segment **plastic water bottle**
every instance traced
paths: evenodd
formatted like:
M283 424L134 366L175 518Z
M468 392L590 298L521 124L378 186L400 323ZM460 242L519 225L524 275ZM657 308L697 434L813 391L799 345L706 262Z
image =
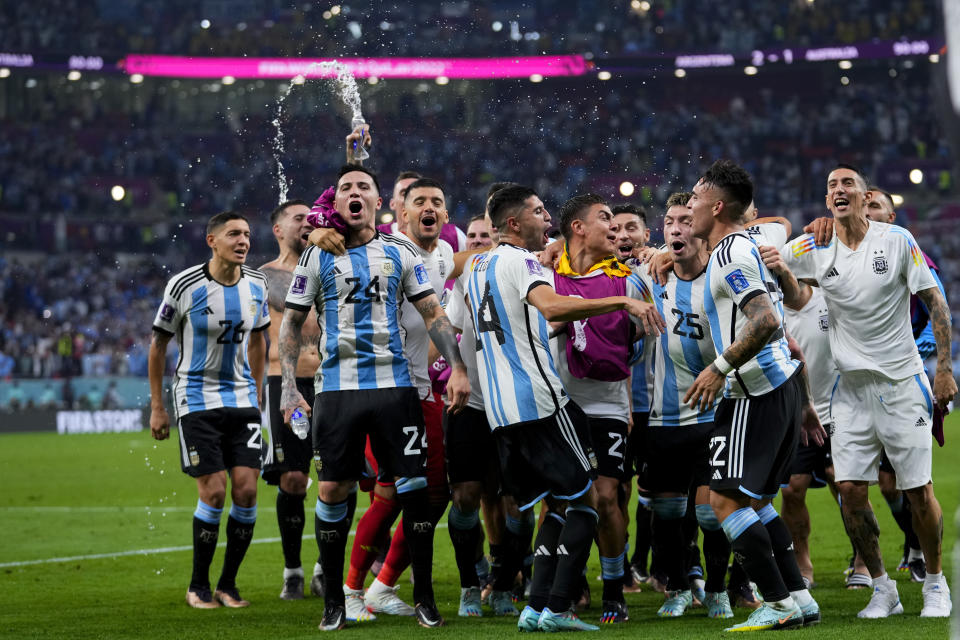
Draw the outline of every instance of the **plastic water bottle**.
M290 426L299 439L303 440L306 439L310 430L310 421L303 413L300 408L296 408L291 415Z
M364 160L370 157L370 154L362 144L362 137L360 141L354 141L354 158L357 160ZM351 126L354 131L359 126L364 126L363 132L366 133L366 123L361 114L355 114L351 122Z

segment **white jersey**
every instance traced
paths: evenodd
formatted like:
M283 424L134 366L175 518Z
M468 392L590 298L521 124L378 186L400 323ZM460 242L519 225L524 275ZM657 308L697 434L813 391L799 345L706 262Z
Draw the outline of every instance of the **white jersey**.
M569 337L566 332L561 332L557 340L552 343L552 351L558 367L562 384L572 400L591 418L613 419L628 422L627 416L630 412L631 381L629 377L616 381L606 381L589 378L579 378L571 374L568 366L566 352ZM652 302L649 288L635 273L627 277L625 295L648 303ZM577 279L582 282L595 277L606 277L602 271L598 270ZM631 353L624 353L624 360L629 361ZM631 316L631 320L637 325L637 319ZM574 325L585 322L581 320L573 323ZM548 275L553 275L551 270Z
M795 311L789 308L784 308L784 323L789 333L798 343L804 354L806 362L805 368L811 389L814 404L821 424L825 425L831 422L830 411L831 395L838 373L830 348L829 334L830 318L826 300L818 287L813 287L811 297L801 311Z
M403 237L378 233L367 244L349 249L342 256L335 256L312 246L307 248L295 269L285 305L304 312L315 306L321 334L317 341L321 362L315 378L315 392L406 387L413 386L408 362L403 353L403 343L399 322L399 310L403 297L415 301L434 293L427 271L415 246Z
M765 394L779 387L797 371L800 362L791 358L782 326L783 313L779 290L775 280L763 263L757 246L745 232L733 232L719 241L711 254L706 273L707 285L704 290L703 310L708 319L716 353L720 354L735 341L749 322L740 307L757 295L769 296L780 327L766 345L748 361L727 375L724 396L730 398L746 398Z
M261 331L270 326L266 278L259 270L241 265L241 278L234 285L226 286L214 280L210 273L208 262L185 270L171 278L166 287L162 303L154 320L153 329L176 337L180 353L173 381L174 405L178 418L192 412L221 408L259 408L255 382L251 374L247 353L250 331Z
M782 224L777 222L772 223L762 223L748 227L746 231L750 238L753 239L758 246L773 246L779 251L786 244L788 239L786 227Z
M461 330L462 334L459 346L461 357L466 367L471 390L467 406L482 411L484 410L483 394L480 382L477 358L478 347L472 314L466 304L466 292L472 267L477 261L480 255L474 255L465 266L461 274L456 280L446 307L447 316L453 326Z
M430 340L427 329L422 317L410 300L404 300L401 309L400 323L404 334L403 351L410 364L411 375L421 399L432 400L432 389L428 371L428 359ZM453 250L447 242L440 240L434 250L430 253L412 243L422 260L427 272L433 290L441 296L445 294L444 284L453 267Z
M804 235L789 243L781 252L783 258L798 279L815 279L822 290L830 312L830 344L834 360L841 372L873 371L895 381L925 372L911 329L909 301L910 294L938 286L918 246L910 233L902 227L870 221L866 234L855 251L850 249L835 236L827 247L816 247L812 236Z
M486 414L492 429L551 417L568 402L549 348L549 332L546 320L538 310L527 302L527 293L537 286L550 286L550 281L533 253L510 244L503 243L475 259L468 282L468 293L477 342L482 348L478 353L478 367Z
M682 399L697 377L716 357L710 326L702 311L702 302L707 281L706 270L691 280L683 280L670 270L666 286L657 285L649 275L642 273L645 283L651 288L653 299L668 328L656 339L654 354L654 382L649 426L674 427L713 422L714 407L701 411L688 407Z

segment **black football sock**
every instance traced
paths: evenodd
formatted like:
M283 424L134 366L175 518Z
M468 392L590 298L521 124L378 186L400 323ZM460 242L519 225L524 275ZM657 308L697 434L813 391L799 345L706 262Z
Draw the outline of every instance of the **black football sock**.
M227 536L227 542L221 576L218 582L218 589L236 589L236 576L242 561L252 540L257 511L256 505L249 507L240 507L232 504L226 528Z
M477 557L477 547L482 537L482 528L479 521L479 515L477 511L462 513L454 504L450 509L448 516L448 531L454 548L455 556L460 578L461 588L479 587L480 583L476 567Z
M315 534L320 553L320 563L323 570L324 595L326 604L343 604L345 600L342 587L345 550L351 522L347 517L349 502L327 503L318 498L315 510Z
M547 606L556 613L567 611L581 592L580 585L598 522L598 515L595 510L584 505L570 504L566 512L566 523L563 527L556 548L557 562L555 576L548 600Z
M500 591L512 591L516 578L522 567L523 553L529 542L525 539L522 520L513 517L508 514L505 518L505 528L503 532L499 553L500 568L493 583L493 589Z
M653 542L655 563L657 571L667 576L667 591L684 591L690 589L688 574L687 557L688 538L684 534L684 515L686 511L687 497L658 497L653 499Z
M537 611L542 611L547 604L551 588L555 577L557 565L557 546L565 521L560 515L549 510L540 527L534 542L534 558L531 591L528 605Z
M301 567L301 557L302 539L305 521L304 515L304 503L305 495L290 494L278 488L276 507L282 549L286 568L293 569Z
M722 529L710 504L696 505L695 510L698 522L703 533L703 549L706 577L705 592L718 593L724 590L724 583L731 550L730 543Z
M190 589L210 589L209 570L217 545L222 508L216 509L198 500L192 523L193 535L193 567L190 585Z
M399 501L402 507L404 533L410 554L411 569L415 578L413 593L415 603L434 603L434 598L432 578L434 533L436 523L433 518L437 515L437 509L430 504L425 478L399 478L396 483Z
M905 542L910 549L920 549L919 540L913 528L911 505L906 492L899 492L900 499L894 502L888 502L892 514L899 527L905 535Z
M790 594L778 569L768 532L753 509L746 507L733 512L721 524L731 544L735 557L740 560L746 573L756 584L765 601L774 602L786 599Z
M792 536L781 518L772 505L768 504L757 512L761 522L767 530L778 569L788 590L792 592L805 590L806 587L796 561Z
M648 569L648 555L650 551L652 539L652 511L648 506L650 502L647 498L639 497L635 515L636 527L636 534L635 547L631 559L631 564L639 566L643 570Z

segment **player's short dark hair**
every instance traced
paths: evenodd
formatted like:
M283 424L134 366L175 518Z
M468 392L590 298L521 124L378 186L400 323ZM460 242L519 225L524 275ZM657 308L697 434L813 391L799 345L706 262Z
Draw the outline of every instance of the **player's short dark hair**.
M665 204L665 208L668 209L674 206L686 206L692 196L691 192L680 191L682 192L673 192L668 198Z
M242 220L249 223L246 217L237 212L230 210L218 213L210 218L207 224L206 231L207 235L214 234L221 227L231 220Z
M414 189L421 188L434 188L439 189L444 196L446 196L443 186L440 182L434 179L425 177L421 177L417 179L406 188L403 193L404 200Z
M469 228L469 225L476 221L486 221L486 215L484 214L479 214L472 216L468 221L468 225L467 225Z
M725 208L730 209L732 220L741 220L748 206L753 200L753 185L751 177L742 167L727 159L722 159L714 162L705 173L702 178L703 182L719 189L725 194L723 200Z
M524 206L525 201L532 196L537 196L536 190L522 185L509 185L495 192L490 200L488 209L492 225L498 229L503 225L508 217Z
M565 239L569 239L572 231L571 225L574 220L582 220L592 206L600 204L606 204L604 198L594 193L587 193L574 196L565 202L561 207L559 212L560 226L560 230Z
M271 225L275 224L285 212L287 208L299 205L307 206L309 208L310 206L307 202L301 199L292 199L280 203L270 214L270 221Z
M861 186L865 191L868 190L868 182L864 174L860 169L860 168L854 165L846 163L839 163L829 172L831 173L836 170L843 169L849 170L856 174Z
M518 186L518 183L507 181L499 181L491 184L488 188L486 197L488 201L493 195L495 193L509 186Z
M891 209L895 209L895 205L894 203L892 194L875 185L869 185L867 190L874 193L878 193L885 197L890 203Z
M638 216L646 227L647 225L647 211L643 206L632 203L624 203L616 205L611 208L611 212L615 215L626 213L632 214Z
M394 182L394 184L402 180L409 179L419 179L423 177L420 173L412 170L406 170L399 173Z
M344 164L339 170L337 178L337 185L340 179L347 173L358 171L365 173L370 176L373 181L378 194L381 192L378 179L375 173L370 169L358 164Z

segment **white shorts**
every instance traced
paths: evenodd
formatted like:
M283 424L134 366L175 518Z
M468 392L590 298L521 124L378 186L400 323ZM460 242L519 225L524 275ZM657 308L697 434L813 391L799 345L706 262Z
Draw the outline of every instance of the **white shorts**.
M870 372L840 374L834 387L831 402L831 414L835 429L831 442L836 480L877 482L882 450L886 453L896 473L896 485L898 489L911 489L925 485L931 481L931 473L933 405L931 391L925 373L895 381Z

